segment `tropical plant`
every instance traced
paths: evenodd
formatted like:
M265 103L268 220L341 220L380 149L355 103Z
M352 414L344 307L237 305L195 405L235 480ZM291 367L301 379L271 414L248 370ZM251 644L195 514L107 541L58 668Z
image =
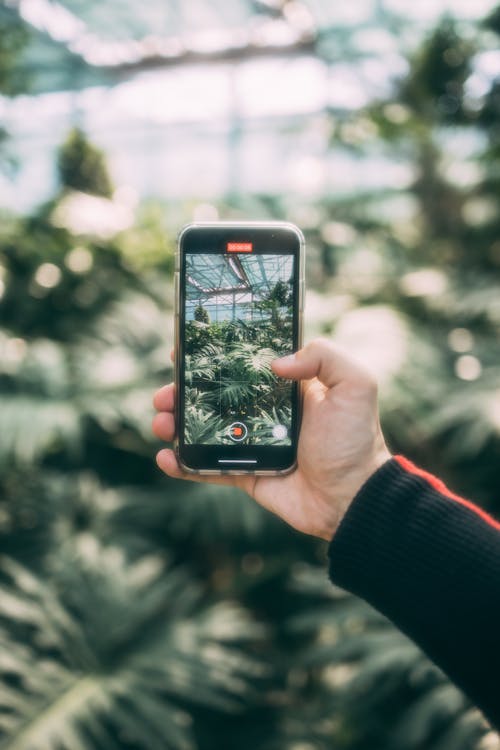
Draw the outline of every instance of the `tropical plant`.
M59 149L57 160L59 175L62 187L110 198L114 189L108 172L103 152L90 143L81 129L75 127L69 133L65 141Z
M155 387L171 379L167 340L172 338L172 271L174 233L165 219L174 206L157 208L138 226L107 243L54 228L45 209L23 219L3 216L0 240L0 390L2 425L0 432L0 641L0 747L21 750L193 747L199 750L368 750L491 750L499 744L461 694L388 622L362 602L330 586L325 575L325 544L298 535L232 488L171 480L155 471L150 399ZM231 195L218 206L221 215L291 218L308 226L308 285L321 311L317 326L309 307L308 334L348 331L348 344L354 349L364 333L375 343L379 362L392 364L381 388L384 428L393 450L404 452L447 480L452 487L498 512L499 418L498 324L499 220L495 209L499 181L498 82L481 77L482 95L476 99L469 74L482 54L498 47L499 11L479 25L446 21L411 51L407 75L394 82L393 93L358 111L325 112L334 150L347 149L359 159L385 153L409 168L409 183L308 200L304 197ZM285 354L290 335L283 317L284 290L277 289L263 322L190 322L190 362L201 376L222 367L217 357L234 346L239 372L250 378L268 371L257 350ZM12 4L1 12L7 28L14 17L22 35L0 34L1 91L15 93L16 49L24 44L26 28ZM261 390L256 398L266 413L253 418L256 432L269 420L282 422L287 383L275 383L271 408ZM212 395L208 389L188 388L189 411L200 415L191 429L206 428L206 406ZM73 153L78 189L102 190L100 165L91 175ZM339 48L337 28L322 33L318 55ZM372 335L370 326L380 315L396 323L401 341L385 328ZM398 28L405 43L405 20L394 17L386 29ZM342 31L342 59L350 59L349 33ZM273 306L282 318L279 330L268 324ZM464 156L469 135L474 142L474 154ZM448 149L462 135L458 155ZM230 365L223 376L230 388Z
M250 440L255 429L257 442L265 442L265 421L267 412L275 408L282 408L283 403L290 402L291 392L290 385L279 381L270 368L272 360L278 356L276 351L270 348L258 348L253 341L225 342L222 337L227 333L231 336L232 326L220 329L221 336L220 343L212 343L201 346L196 354L186 355L186 383L197 386L187 392L186 433L190 442L208 442L231 441L224 431L234 419L244 419L250 428ZM274 422L267 422L267 432L270 442L277 442L270 435ZM290 344L278 342L278 351ZM286 412L289 420L290 409ZM247 324L246 331L251 329Z
M254 540L264 521L259 510L237 499L228 515L228 495L209 498L195 487L162 482L153 465L154 444L150 431L152 392L170 373L163 336L165 314L145 277L130 273L113 246L78 246L69 233L53 228L45 217L13 224L1 243L5 288L0 307L5 325L1 330L2 370L0 381L4 420L0 443L0 537L5 555L0 561L0 626L2 642L0 705L0 747L95 748L208 747L230 714L259 716L268 711L259 695L272 676L263 664L263 630L249 609L216 583L219 562L213 558L213 532L219 524L221 545L228 541L227 521L241 526L243 537ZM84 304L69 309L64 320L52 313L70 295ZM43 237L54 255L40 257L33 228ZM207 715L217 724L200 739ZM240 580L231 590L252 588ZM230 732L238 734L238 721Z
M222 436L222 432L225 426L218 413L214 413L209 407L201 408L197 408L193 405L189 405L185 411L185 420L184 433L186 442L191 443L207 443L220 442Z
M194 319L199 322L209 324L210 322L210 317L208 311L203 307L201 303L194 309Z
M0 746L7 748L65 748L175 748L181 750L194 747L190 708L198 704L230 712L239 710L252 694L255 701L258 683L269 670L256 658L249 655L249 641L262 635L262 629L251 623L241 609L231 604L204 605L199 587L186 571L167 568L162 557L149 555L129 565L118 549L96 549L90 537L78 567L66 566L60 590L12 561L4 560L1 567L0 608L2 651L0 666L3 688L0 697Z
M257 442L266 443L266 433L271 444L278 441L272 435L272 428L277 422L268 422L265 427L265 415L274 408L282 409L283 405L290 402L291 392L290 385L277 378L271 368L272 360L290 350L291 329L287 332L285 324L281 327L275 327L262 320L254 323L239 321L229 321L218 324L209 324L199 319L186 323L186 355L185 376L187 385L196 386L187 393L186 426L188 441L195 442L194 437L210 442L232 442L225 432L229 424L236 419L244 419L250 429L249 439L254 440L253 430ZM286 294L288 300L289 290L285 283L281 288L277 283L272 291L273 298L269 303L275 309L278 302L275 298ZM286 413L290 419L290 408Z
M254 303L256 308L261 312L267 312L270 317L269 321L272 327L278 328L283 332L285 326L291 335L291 322L293 319L293 294L291 282L285 282L279 279L265 297Z

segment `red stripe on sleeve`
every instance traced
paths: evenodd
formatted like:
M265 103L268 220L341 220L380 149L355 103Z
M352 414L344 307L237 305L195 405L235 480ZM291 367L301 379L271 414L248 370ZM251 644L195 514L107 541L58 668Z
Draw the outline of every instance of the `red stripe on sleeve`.
M500 532L500 522L497 521L485 511L471 502L451 492L441 480L428 472L416 466L410 461L402 455L393 456L403 469L426 480L433 488L441 494L467 508L472 511L489 525Z

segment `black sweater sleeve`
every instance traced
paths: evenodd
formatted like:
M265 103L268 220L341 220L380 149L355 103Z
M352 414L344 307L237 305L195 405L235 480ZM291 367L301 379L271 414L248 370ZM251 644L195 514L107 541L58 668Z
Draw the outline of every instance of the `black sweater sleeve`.
M329 572L332 582L365 599L387 617L424 650L473 701L496 727L500 728L500 523L472 503L451 493L440 480L419 469L402 456L397 456L383 465L363 486L349 508L329 546Z

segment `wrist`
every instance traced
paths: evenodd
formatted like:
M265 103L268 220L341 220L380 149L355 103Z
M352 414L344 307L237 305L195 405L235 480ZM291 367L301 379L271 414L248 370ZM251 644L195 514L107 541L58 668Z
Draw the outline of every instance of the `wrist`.
M344 475L343 479L335 483L334 492L334 497L330 499L330 507L333 513L329 514L328 521L318 536L329 542L331 541L353 501L366 483L382 465L391 459L392 455L382 439L368 459L362 462L358 462L355 467L351 467Z

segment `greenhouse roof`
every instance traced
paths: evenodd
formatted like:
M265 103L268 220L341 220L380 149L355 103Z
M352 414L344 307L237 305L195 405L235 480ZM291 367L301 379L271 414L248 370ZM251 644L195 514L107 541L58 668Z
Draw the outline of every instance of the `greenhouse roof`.
M408 57L444 11L473 25L496 6L495 0L426 0L408 5L407 0L357 0L348 4L325 0L237 0L223 5L221 0L148 0L147 4L132 0L5 0L0 5L0 32L10 41L9 30L29 30L29 41L16 55L12 76L21 82L0 96L3 129L10 134L9 148L16 157L15 179L0 173L1 204L15 212L25 212L50 199L59 186L53 160L71 128L78 127L107 154L116 186L133 191L137 199L154 195L169 199L193 195L210 205L223 194L295 194L306 200L327 194L345 197L371 188L404 190L415 178L413 166L369 136L370 123L363 115L372 102L389 100L397 83L408 72ZM468 91L479 97L498 72L498 53L492 50L476 57ZM335 150L327 148L334 128L343 135ZM350 143L363 143L364 161L355 157ZM393 111L395 118L406 115L398 106ZM129 203L122 209L131 216ZM464 154L463 137L458 150Z
M233 0L229 3L222 0L149 0L145 3L110 0L6 0L2 11L20 16L35 31L23 61L31 76L32 92L81 89L87 86L118 83L137 71L201 61L241 60L263 55L294 55L314 52L324 59L342 60L346 53L344 36L347 27L372 30L376 27L395 30L402 19L431 24L442 13L448 11L460 17L477 17L494 7L494 0L435 0L408 5L407 0L359 0L355 3L335 3L328 0ZM373 54L373 44L380 50L385 41L371 34L359 38L359 55Z
M227 294L241 292L251 292L260 296L269 293L278 281L290 277L292 270L292 256L261 255L249 256L236 255L230 257L222 255L198 254L188 256L187 267L187 299L211 298L219 294Z
M81 0L10 0L8 5L36 30L24 61L37 91L78 88L121 81L133 72L155 68L203 61L240 59L264 54L311 51L316 34L316 24L306 3L238 0L231 2L195 0L189 2L152 0L146 4L113 0L105 2L85 2ZM55 69L60 75L47 75Z

